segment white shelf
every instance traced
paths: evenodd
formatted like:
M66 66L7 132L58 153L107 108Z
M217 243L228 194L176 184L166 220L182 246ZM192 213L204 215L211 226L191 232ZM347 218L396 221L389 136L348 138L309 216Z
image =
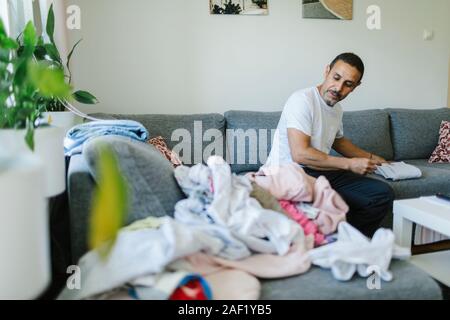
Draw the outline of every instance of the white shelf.
M411 263L412 263L426 272L434 278L447 286L450 286L450 251L440 251L442 252L429 253L427 254L415 255L411 257Z

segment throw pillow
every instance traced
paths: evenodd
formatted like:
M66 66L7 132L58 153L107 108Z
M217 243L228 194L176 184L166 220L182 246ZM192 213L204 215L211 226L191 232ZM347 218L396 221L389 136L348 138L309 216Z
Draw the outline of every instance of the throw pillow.
M169 149L167 145L162 136L158 136L149 140L148 143L154 146L157 150L161 152L166 159L170 161L175 168L183 164L178 155L178 154Z
M440 136L438 145L432 154L429 160L429 163L450 163L450 121L442 121L439 134Z

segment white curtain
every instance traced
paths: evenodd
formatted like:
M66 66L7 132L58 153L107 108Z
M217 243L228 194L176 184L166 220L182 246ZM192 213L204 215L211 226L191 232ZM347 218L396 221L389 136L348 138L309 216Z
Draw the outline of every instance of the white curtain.
M33 12L33 4L32 0L25 0L21 1L13 0L4 0L2 4L2 11L5 11L3 15L7 16L9 33L11 37L17 37L23 29L27 22L31 20L34 21Z
M0 0L0 15L4 22L11 37L17 37L23 29L28 21L33 21L39 35L42 31L45 37L49 38L45 34L45 29L48 11L53 2L55 17L55 33L54 38L61 55L64 60L68 53L67 29L66 24L66 6L64 0Z
M0 0L0 18L3 22L7 32L9 33L10 25L9 20L8 5L7 0Z

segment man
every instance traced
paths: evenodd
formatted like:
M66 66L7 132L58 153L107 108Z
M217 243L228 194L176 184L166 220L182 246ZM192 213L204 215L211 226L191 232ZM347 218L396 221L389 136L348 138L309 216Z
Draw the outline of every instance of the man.
M295 162L303 166L307 174L315 177L324 176L328 179L332 187L340 194L350 207L347 217L348 222L357 228L367 236L371 237L378 228L385 215L392 210L394 195L390 186L381 181L364 176L375 171L377 166L387 161L381 157L361 149L353 144L350 140L344 137L342 119L343 112L339 101L343 100L360 85L364 74L364 64L358 56L352 53L343 53L335 58L326 69L324 82L319 86L297 91L289 98L282 113L274 139L273 146L266 165L275 165L291 162ZM332 148L344 157L335 157L329 155Z

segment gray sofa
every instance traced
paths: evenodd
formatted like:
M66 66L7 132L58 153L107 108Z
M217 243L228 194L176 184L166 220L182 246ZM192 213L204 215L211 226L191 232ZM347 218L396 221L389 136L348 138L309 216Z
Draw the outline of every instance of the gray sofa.
M353 140L357 145L389 160L404 161L418 166L424 172L421 179L396 182L389 182L395 192L397 199L410 198L442 192L450 192L450 164L428 164L427 160L436 146L441 120L450 120L450 108L429 110L391 109L344 112L344 128L345 136ZM176 115L128 115L94 114L99 119L129 119L139 121L149 130L151 137L164 136L171 149L181 141L171 141L172 133L177 129L184 129L192 135L190 163L195 163L203 151L214 139L202 139L204 133L213 128L227 139L222 149L218 148L216 153L230 160L232 171L238 174L257 170L265 160L271 147L271 130L276 128L281 112L259 112L229 111L224 114ZM381 290L368 290L366 284L366 280L356 276L349 282L339 282L333 279L330 271L314 267L304 275L286 279L262 281L262 299L440 299L442 295L438 284L422 271L407 262L393 261L391 268L394 274L394 281L387 283L383 281ZM87 230L91 199L95 184L82 155L75 155L70 160L68 175L72 259L75 263L86 250ZM257 145L250 145L244 137L250 138L248 129L258 129ZM236 163L235 158L229 155L243 150L245 157L244 163ZM390 226L393 213L389 213L385 226ZM230 136L228 128L234 130ZM374 176L375 180L382 178Z

